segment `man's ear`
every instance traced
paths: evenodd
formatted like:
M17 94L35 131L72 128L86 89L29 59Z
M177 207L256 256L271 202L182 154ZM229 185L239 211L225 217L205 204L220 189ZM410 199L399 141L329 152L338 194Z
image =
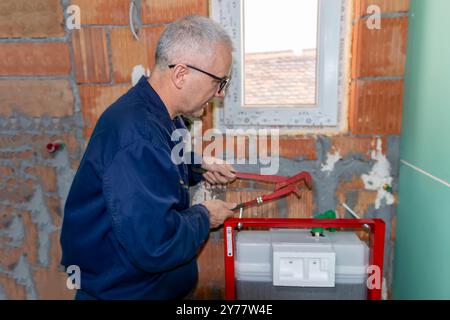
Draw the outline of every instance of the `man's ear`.
M178 89L182 88L186 80L186 77L189 72L189 69L185 66L181 64L177 64L173 69L171 75L171 79L174 84Z

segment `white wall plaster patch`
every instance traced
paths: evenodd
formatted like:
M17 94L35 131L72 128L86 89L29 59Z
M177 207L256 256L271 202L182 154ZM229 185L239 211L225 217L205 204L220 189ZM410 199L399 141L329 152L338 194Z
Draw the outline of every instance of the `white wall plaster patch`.
M382 143L381 139L377 139L377 143L376 150L371 151L371 157L375 162L370 173L368 174L363 174L361 177L367 190L371 190L378 191L377 197L376 199L375 208L378 209L381 207L381 201L384 199L387 205L391 205L394 204L394 198L393 194L385 190L384 187L387 184L391 186L393 179L390 175L390 171L391 167L389 162L386 156L382 154Z
M334 169L335 164L341 159L341 155L340 155L339 151L338 151L333 154L329 153L327 155L326 163L324 164L322 164L321 171L324 172L332 172Z
M203 182L201 182L198 188L194 193L192 199L192 205L199 204L205 201L210 200L216 198L212 196L212 191L206 188L206 184Z
M49 266L50 247L51 245L50 238L50 234L58 229L54 224L48 208L45 201L44 194L41 187L36 187L33 195L27 206L31 212L31 221L38 226L38 260L40 264L45 266Z
M142 65L137 65L133 67L133 68L131 76L132 80L132 86L135 86L143 75L147 76L148 78L150 75L150 71L149 69L145 69Z

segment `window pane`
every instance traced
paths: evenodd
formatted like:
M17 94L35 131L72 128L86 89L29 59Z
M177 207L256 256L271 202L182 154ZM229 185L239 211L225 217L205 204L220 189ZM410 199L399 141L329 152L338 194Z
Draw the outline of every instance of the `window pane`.
M244 6L243 24L244 48L244 106L251 107L301 105L316 105L316 69L318 0L244 0Z

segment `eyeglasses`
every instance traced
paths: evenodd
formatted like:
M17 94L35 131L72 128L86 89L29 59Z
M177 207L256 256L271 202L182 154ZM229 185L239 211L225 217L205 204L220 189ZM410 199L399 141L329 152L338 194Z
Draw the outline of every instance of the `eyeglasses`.
M219 89L218 91L219 95L223 90L225 90L228 84L229 84L230 78L226 76L222 77L219 77L214 75L210 73L193 66L189 65L186 64L186 67L191 68L205 74L218 81L220 81ZM174 68L176 65L176 64L172 64L167 66L170 68Z

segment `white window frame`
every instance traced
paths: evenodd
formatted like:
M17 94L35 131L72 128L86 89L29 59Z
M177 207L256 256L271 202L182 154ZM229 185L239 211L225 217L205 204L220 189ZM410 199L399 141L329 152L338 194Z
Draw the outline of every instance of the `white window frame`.
M244 107L244 83L242 75L244 56L243 48L242 25L243 4L241 0L210 0L211 17L218 22L227 30L233 41L234 47L234 59L232 69L232 79L222 106L214 109L215 126L222 129L253 128L278 128L293 129L301 127L338 127L340 96L342 91L339 87L339 80L340 70L344 69L340 53L340 48L343 11L343 0L319 0L318 33L318 56L316 76L316 105L284 106Z

